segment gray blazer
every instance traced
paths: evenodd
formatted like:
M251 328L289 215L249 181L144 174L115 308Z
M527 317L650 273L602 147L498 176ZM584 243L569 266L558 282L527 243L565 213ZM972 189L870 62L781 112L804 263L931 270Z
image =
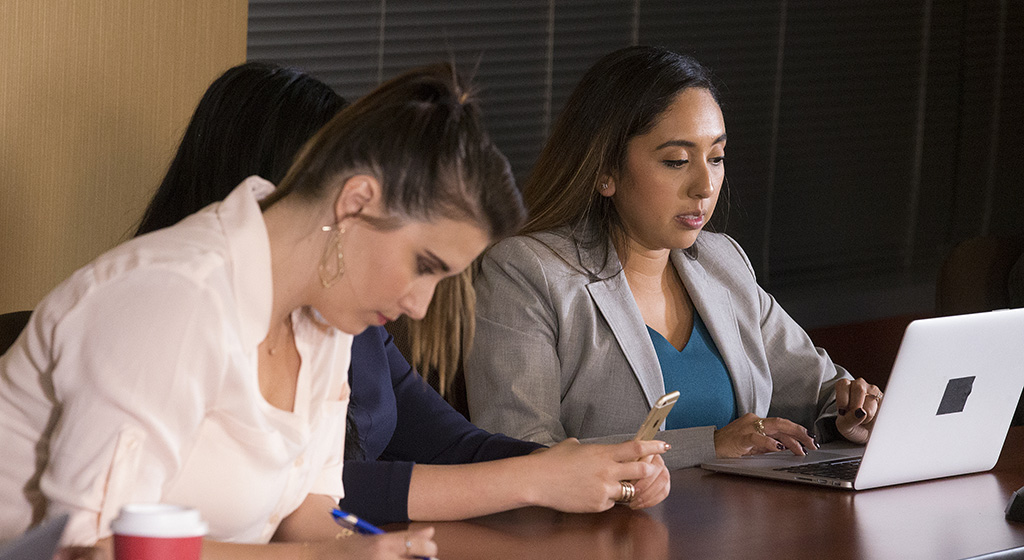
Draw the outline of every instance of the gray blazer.
M616 442L632 438L653 403L665 392L659 361L614 249L609 243L607 263L603 248L580 252L560 230L506 239L486 253L475 286L477 293L477 319L475 341L466 366L466 382L471 420L481 428L550 445L571 436L590 442ZM816 431L820 442L834 437L834 382L850 375L832 361L757 283L751 266L739 245L727 235L702 232L691 249L673 251L670 258L722 355L733 382L738 415L782 416ZM714 457L713 426L662 431L656 436L674 447L664 457L670 469L692 466Z

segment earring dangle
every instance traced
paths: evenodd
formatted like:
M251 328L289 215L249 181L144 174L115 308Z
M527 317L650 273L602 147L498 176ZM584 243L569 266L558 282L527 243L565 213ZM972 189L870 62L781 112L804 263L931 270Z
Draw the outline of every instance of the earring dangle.
M606 183L602 183L599 188L600 191L604 191L608 189L609 185Z
M332 237L327 243L318 267L318 274L323 287L327 288L334 284L345 272L343 256L341 245L341 237L345 231L344 225L340 225L336 228L329 226L322 226L322 231L327 232L334 230Z

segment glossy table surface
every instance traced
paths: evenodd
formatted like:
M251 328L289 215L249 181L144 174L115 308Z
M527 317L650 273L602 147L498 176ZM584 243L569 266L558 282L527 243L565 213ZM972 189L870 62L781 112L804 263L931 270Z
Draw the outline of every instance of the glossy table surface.
M629 559L736 558L837 559L888 558L959 559L1024 545L1024 524L1006 521L1004 511L1011 494L1024 485L1024 426L1011 429L996 467L990 472L856 492L712 473L695 468L672 472L672 494L660 505L638 512L619 506L600 514L566 514L542 508L527 508L461 522L433 523L442 560L482 559L575 559L586 560Z

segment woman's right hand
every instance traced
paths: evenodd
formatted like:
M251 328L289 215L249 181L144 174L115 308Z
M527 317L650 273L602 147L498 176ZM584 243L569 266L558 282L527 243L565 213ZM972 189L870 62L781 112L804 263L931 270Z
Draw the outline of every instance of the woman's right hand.
M379 535L365 536L354 535L350 537L327 541L308 543L312 558L327 560L349 559L358 560L387 560L406 559L418 557L431 558L438 556L438 548L433 540L434 527L428 527L420 529L391 532Z
M817 446L813 438L804 427L784 418L760 418L752 413L747 413L714 433L714 442L716 454L719 458L726 458L753 455L789 449L796 455L805 456L804 448L816 450Z

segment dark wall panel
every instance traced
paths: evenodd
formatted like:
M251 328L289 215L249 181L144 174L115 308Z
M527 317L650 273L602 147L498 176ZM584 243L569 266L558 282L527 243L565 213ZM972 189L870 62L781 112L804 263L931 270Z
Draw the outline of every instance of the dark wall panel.
M555 121L563 108L569 95L586 70L602 56L613 50L632 44L635 20L633 3L620 0L564 0L554 3L551 86L551 124Z
M905 232L913 175L921 55L922 13L919 5L885 0L838 4L812 1L791 3L787 25L775 197L771 226L770 257L774 280L786 283L840 279L850 275L875 274L899 269L902 261Z
M663 46L693 56L712 70L718 80L728 136L727 154L728 204L721 206L712 222L714 226L735 236L745 249L755 267L765 280L767 271L764 241L767 222L772 211L772 191L776 187L773 175L773 154L776 120L778 67L783 16L781 3L752 1L727 3L708 1L694 2L646 2L640 14L640 43Z
M382 11L380 0L316 0L300 2L250 0L248 42L248 59L273 61L295 66L312 73L333 87L340 95L350 100L357 98L377 85L379 80L378 60Z
M386 79L415 66L454 59L460 71L475 76L475 80L482 88L482 105L487 126L496 143L511 161L517 177L524 177L539 151L547 132L544 126L545 85L547 80L548 0L491 0L440 2L433 0L388 0L383 45L383 72Z
M927 268L943 257L951 242L949 229L957 180L958 158L954 147L958 144L961 132L959 113L961 90L963 34L963 4L958 0L935 0L931 6L926 82L927 94L922 132L920 162L920 192L916 202L917 212L915 221L908 225L913 231L911 266L918 268Z
M1002 59L997 143L993 168L994 193L991 207L993 211L990 226L990 234L1024 237L1024 146L1024 67L1024 2L1016 1L1005 4Z

